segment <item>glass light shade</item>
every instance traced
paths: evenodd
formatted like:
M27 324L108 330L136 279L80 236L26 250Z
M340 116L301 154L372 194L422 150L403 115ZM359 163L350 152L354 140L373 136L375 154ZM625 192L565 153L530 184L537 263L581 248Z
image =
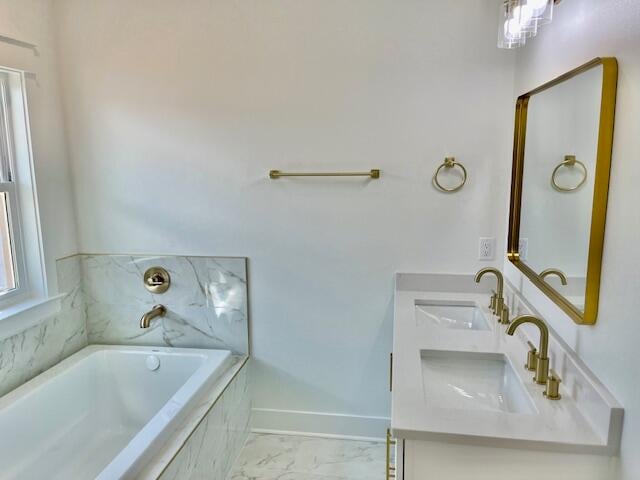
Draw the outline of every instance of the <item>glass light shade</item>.
M526 3L527 8L530 8L532 12L532 18L540 25L549 24L552 20L553 16L554 4L554 0L524 0L524 3Z
M526 44L526 38L532 36L530 31L528 31L527 25L523 26L520 22L521 15L520 10L516 10L518 17L514 17L514 9L520 8L520 0L506 0L499 5L499 19L498 21L499 27L497 48L509 49L521 47Z
M534 16L534 11L530 6L520 1L519 4L513 7L511 13L513 20L519 27L521 34L529 37L536 36L538 29L538 23Z

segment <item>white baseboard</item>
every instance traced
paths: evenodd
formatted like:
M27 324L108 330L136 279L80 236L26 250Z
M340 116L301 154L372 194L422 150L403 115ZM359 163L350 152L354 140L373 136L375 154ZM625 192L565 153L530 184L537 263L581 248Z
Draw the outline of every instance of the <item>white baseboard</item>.
M312 437L345 440L349 440L380 443L385 443L385 438L379 437L368 437L348 435L343 435L319 433L280 430L262 429L253 428L250 432L258 434L281 435L286 435L308 437Z
M259 433L268 433L287 434L373 441L379 441L385 438L386 430L390 423L390 418L386 417L349 415L332 413L252 408L252 431Z

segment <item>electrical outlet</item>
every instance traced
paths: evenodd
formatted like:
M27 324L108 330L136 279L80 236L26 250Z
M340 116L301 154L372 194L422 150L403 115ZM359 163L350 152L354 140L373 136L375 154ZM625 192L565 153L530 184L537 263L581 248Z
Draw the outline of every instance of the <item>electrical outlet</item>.
M484 261L489 261L494 260L495 256L495 238L489 237L481 237L479 240L478 259Z
M527 260L528 250L528 238L520 238L519 241L518 249L519 255L519 259L525 261Z

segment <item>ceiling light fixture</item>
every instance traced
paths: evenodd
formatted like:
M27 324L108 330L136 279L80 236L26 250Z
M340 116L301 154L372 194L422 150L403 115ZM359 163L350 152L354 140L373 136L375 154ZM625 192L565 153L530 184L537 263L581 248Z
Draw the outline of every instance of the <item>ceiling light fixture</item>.
M528 38L536 37L540 26L550 23L552 21L554 5L559 3L560 0L504 0L500 3L499 12L499 26L498 47L508 49L521 47L525 45Z

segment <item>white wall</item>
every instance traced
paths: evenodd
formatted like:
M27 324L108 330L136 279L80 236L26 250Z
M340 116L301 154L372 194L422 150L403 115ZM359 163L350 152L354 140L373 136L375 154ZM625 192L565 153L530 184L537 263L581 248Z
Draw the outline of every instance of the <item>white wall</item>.
M640 391L638 382L637 355L640 338L640 276L637 270L640 263L640 251L634 247L640 240L640 225L638 214L640 191L637 184L640 174L640 141L638 135L638 116L640 112L640 3L631 0L564 0L557 9L553 23L543 29L538 37L518 54L516 92L523 92L597 56L617 56L620 68L613 157L602 276L599 319L595 326L577 326L558 309L542 296L510 266L505 266L513 281L522 282L522 288L551 324L578 353L625 407L625 420L620 461L620 479L631 480L640 478L640 458L636 452L640 443Z
M69 165L65 137L55 49L52 6L49 0L0 0L0 35L8 36L38 45L38 56L31 50L0 42L0 65L30 72L36 75L27 77L27 88L34 164L48 285L50 294L57 293L55 262L57 258L77 252L77 236Z
M75 181L81 251L90 252L147 252L249 256L256 407L386 417L390 413L387 387L388 355L391 345L393 271L470 272L477 270L477 238L503 232L512 129L513 53L495 49L497 22L495 0L418 1L368 0L251 0L247 1L175 0L60 0L56 2L66 110ZM445 155L456 155L470 170L469 185L458 194L446 196L433 190L430 177ZM356 179L268 180L270 168L298 170L358 170L381 167L382 179L371 182ZM504 239L498 238L498 251L504 251Z
M30 72L26 82L33 156L33 162L41 227L48 293L53 296L59 293L55 259L77 252L77 234L69 165L66 144L55 51L51 4L49 0L0 0L0 35L15 38L38 45L38 55L31 50L0 42L0 65ZM83 318L68 312L55 312L51 303L3 320L0 325L0 395L14 388L73 353L87 344Z

